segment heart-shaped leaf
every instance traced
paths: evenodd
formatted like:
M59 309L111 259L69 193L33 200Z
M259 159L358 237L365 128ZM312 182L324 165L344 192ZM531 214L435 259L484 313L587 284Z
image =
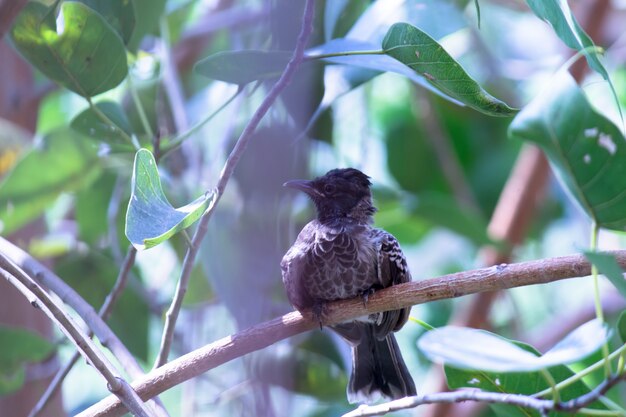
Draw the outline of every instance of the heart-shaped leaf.
M128 71L125 48L121 39L112 27L96 12L82 3L68 1L62 3L60 13L56 20L53 10L38 2L28 2L17 18L11 32L14 43L22 55L33 65L50 78L67 88L85 97L90 97L111 89L119 84L126 76Z
M384 52L409 67L433 86L449 96L458 100L480 112L493 116L511 116L517 111L489 94L473 79L462 68L444 49L443 47L428 35L410 24L404 23L397 23L391 26L384 39L382 45Z
M583 358L597 350L606 340L608 336L605 326L597 320L593 320L576 329L543 356L538 356L526 350L495 334L482 330L450 326L436 329L426 333L418 342L419 348L433 361L463 369L471 369L495 372L535 371L557 365L574 362Z
M101 174L101 165L97 156L97 150L95 146L80 135L70 129L65 128L56 130L44 137L40 143L23 157L0 183L0 229L3 234L11 233L43 213L56 199L62 192L70 192L78 190L89 184Z
M544 150L561 181L587 214L601 227L620 230L626 229L626 148L626 140L618 128L609 120L594 110L581 90L570 75L566 73L560 73L547 89L524 108L513 121L509 129L509 135L536 143Z
M585 257L593 264L597 267L600 273L606 276L624 298L626 298L626 281L624 278L624 272L613 255L607 253L589 252L585 252Z
M140 149L135 156L132 183L132 191L127 213L125 234L134 247L140 250L151 248L166 240L176 233L190 226L199 219L212 201L213 194L206 194L187 205L176 209L168 201L163 192L155 159L151 152L146 149Z
M127 136L132 135L132 130L129 122L125 114L117 103L110 101L103 101L94 105L116 125L112 126L102 121L91 108L86 109L73 119L70 126L74 129L88 137L104 142L114 147L128 150L134 148L121 133L125 132Z

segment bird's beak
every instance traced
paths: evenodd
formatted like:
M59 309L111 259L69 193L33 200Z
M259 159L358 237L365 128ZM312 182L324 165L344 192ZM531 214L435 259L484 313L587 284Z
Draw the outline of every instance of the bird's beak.
M296 189L305 192L308 196L313 196L318 194L317 190L313 186L313 181L307 180L292 180L284 183L282 186Z

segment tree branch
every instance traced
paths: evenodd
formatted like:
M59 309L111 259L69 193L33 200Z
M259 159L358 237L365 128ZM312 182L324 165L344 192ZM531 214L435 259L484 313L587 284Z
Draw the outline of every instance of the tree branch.
M79 294L59 277L25 252L4 238L0 237L0 253L4 255L35 279L39 284L53 292L65 303L75 310L99 339L101 343L109 349L120 364L129 375L135 379L144 375L143 370L125 346L98 315L92 306L85 301Z
M190 275L194 265L198 249L207 231L208 222L212 213L220 199L236 166L248 145L253 133L265 115L281 93L290 83L295 72L303 60L305 48L313 28L313 20L315 0L306 0L302 21L302 28L298 38L296 46L292 56L281 76L271 89L244 129L225 163L219 178L214 194L214 199L199 223L183 262L183 267L173 300L166 314L166 320L159 353L154 368L158 368L166 363L170 350L176 322L187 288Z
M560 257L508 265L504 264L492 267L446 275L435 278L398 285L381 290L370 296L366 305L358 298L330 303L325 306L323 318L324 324L329 325L350 320L373 313L404 308L417 304L476 293L551 282L564 279L588 276L592 267L582 254ZM298 312L293 312L213 342L178 358L134 381L133 386L142 399L150 398L172 387L229 361L305 331L315 329L319 324L310 311L304 311L303 315ZM80 417L109 417L122 415L127 411L114 396L109 396L81 413ZM626 250L610 252L622 267L626 268Z
M12 284L21 291L34 307L39 308L52 320L53 320L67 337L77 347L81 354L101 375L107 383L108 389L117 396L132 413L138 417L150 417L151 413L147 410L146 406L105 356L82 330L78 324L55 302L45 290L41 287L27 274L4 255L0 253L0 273Z
M426 404L458 403L468 401L506 404L538 410L542 414L552 411L574 413L602 397L611 387L623 380L624 376L616 375L602 381L594 390L579 397L568 401L556 403L552 400L541 399L526 395L480 391L475 389L467 389L456 391L421 395L409 397L377 405L360 407L342 416L346 417L379 416L395 411L413 408Z

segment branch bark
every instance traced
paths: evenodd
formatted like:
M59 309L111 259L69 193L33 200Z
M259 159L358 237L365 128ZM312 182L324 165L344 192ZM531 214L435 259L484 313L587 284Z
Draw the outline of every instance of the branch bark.
M487 291L500 290L529 285L546 283L564 279L587 276L592 271L589 262L581 254L507 265L503 264L486 268L446 275L435 278L393 286L373 294L364 306L361 298L333 302L325 306L323 317L324 324L329 325L350 320L372 313L403 308L431 301L462 296ZM317 328L319 324L310 311L293 312L218 340L178 358L134 381L132 385L141 398L145 400L231 360L271 345L279 341L303 332ZM78 417L110 417L123 415L126 411L120 402L113 396L109 396L81 413ZM610 252L622 267L626 268L626 251Z

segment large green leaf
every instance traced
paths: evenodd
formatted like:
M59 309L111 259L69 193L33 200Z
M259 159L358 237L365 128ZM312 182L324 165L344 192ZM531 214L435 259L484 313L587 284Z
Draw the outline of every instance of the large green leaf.
M126 76L128 71L125 48L121 39L112 27L96 12L84 4L76 2L63 2L58 19L55 19L54 11L40 3L29 1L16 20L11 32L13 40L17 48L26 59L45 74L65 87L85 97L90 97L111 89L119 84Z
M388 31L381 45L385 53L409 67L419 75L425 78L427 82L447 95L483 113L494 116L512 116L516 110L487 93L475 80L471 78L455 60L431 37L410 24L404 23L396 23Z
M567 46L584 54L590 67L600 74L605 80L609 80L609 76L606 70L600 61L597 52L585 49L595 46L592 40L580 26L568 5L566 0L527 0L528 4L537 17L549 23L559 37Z
M445 366L444 368L448 385L450 389L471 388L491 392L531 395L543 391L550 387L541 371L527 372L489 372L478 370L471 370L455 368L450 366ZM516 416L523 417L540 415L537 411L504 404L490 404L497 415L502 416ZM579 380L564 388L559 391L562 400L569 400L588 393L590 389L584 382ZM558 365L547 369L557 383L575 375L571 369L563 365ZM522 349L538 356L541 354L531 346L519 342L511 341ZM588 407L606 409L601 403L595 402ZM551 413L550 416L563 415L567 414Z
M608 335L606 327L597 320L592 320L576 329L543 355L538 356L499 336L483 330L450 326L440 328L427 332L418 342L419 348L432 360L463 369L470 369L494 372L516 372L541 370L552 366L575 362L589 355L600 348L606 341Z
M624 278L624 272L613 255L607 253L589 252L584 252L585 256L591 263L595 265L600 273L606 276L624 298L626 298L626 281Z
M0 184L0 227L3 233L11 233L43 213L56 199L63 192L70 192L75 191L90 183L101 173L101 166L96 153L96 147L74 131L67 129L58 129L43 138L40 143L23 157Z
M125 44L128 43L134 30L136 18L133 4L130 0L80 0L81 3L85 4L99 13L119 34Z
M8 327L0 325L0 370L0 396L15 391L21 387L25 378L25 373L24 364L30 362L37 362L43 360L53 352L55 348L54 344L34 333L26 330Z
M151 152L146 149L141 149L136 152L132 180L132 192L126 218L126 229L125 233L130 242L139 250L151 248L168 239L176 233L190 226L199 219L212 201L213 195L208 193L197 199L193 202L177 209L169 203L162 189L156 162Z
M509 130L509 135L536 143L543 149L556 171L558 177L584 210L599 226L612 229L623 230L626 226L626 158L626 141L619 129L609 120L594 110L581 90L570 75L561 72L545 91L524 108L522 112L513 120Z

